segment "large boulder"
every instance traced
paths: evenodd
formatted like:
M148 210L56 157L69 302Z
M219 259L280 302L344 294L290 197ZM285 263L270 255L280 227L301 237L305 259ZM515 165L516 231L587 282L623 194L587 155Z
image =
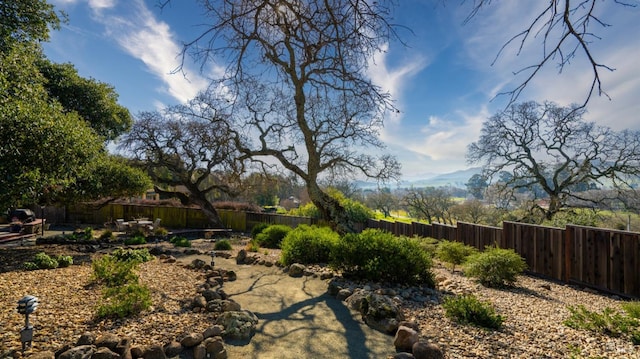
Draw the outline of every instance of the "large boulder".
M394 338L394 345L397 351L406 352L411 352L414 344L419 341L419 337L418 332L411 328L404 326L399 326Z
M183 338L180 343L183 346L188 348L196 346L201 343L204 339L204 338L203 334L199 333L191 333Z
M93 354L97 348L93 345L81 345L83 346L78 346L70 349L66 351L59 356L59 359L90 359Z
M224 312L217 318L216 323L223 326L225 328L223 334L224 337L233 339L246 340L251 338L258 322L258 318L252 312L244 310L245 311L230 311Z
M412 350L413 354L416 359L444 359L444 354L441 348L437 345L432 343L428 343L424 341L417 341L413 346Z
M288 272L289 276L294 277L301 277L304 275L306 268L303 264L295 263L291 265L290 266Z

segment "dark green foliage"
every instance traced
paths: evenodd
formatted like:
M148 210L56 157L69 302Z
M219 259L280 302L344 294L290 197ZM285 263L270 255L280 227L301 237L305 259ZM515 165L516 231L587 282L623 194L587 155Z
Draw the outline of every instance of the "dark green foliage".
M571 314L569 318L563 324L575 329L582 329L602 333L606 335L617 337L629 333L632 337L636 335L640 326L640 321L630 316L626 316L619 313L613 309L608 307L604 309L601 313L589 311L583 304L576 306L569 306L568 309Z
M431 272L432 260L428 252L422 249L418 240L406 237L397 237L388 232L376 229L368 229L359 234L347 234L337 243L331 254L331 266L341 269L347 274L367 280L384 281L399 283L422 283L433 287L435 283Z
M298 227L289 232L282 242L281 246L282 250L281 257L282 264L289 265L295 263L309 264L310 263L329 263L331 252L339 240L339 235L327 227L323 227L304 225L299 225Z
M191 243L187 238L180 236L175 236L170 239L170 243L171 243L176 247L191 247Z
M291 232L292 228L286 225L281 225L271 225L264 229L256 235L255 240L261 247L272 248L280 248L281 242L289 232Z
M99 239L102 240L107 240L105 241L112 240L114 237L113 232L109 230L105 230L100 236Z
M141 263L147 262L153 259L153 257L146 248L140 249L125 249L120 247L113 250L111 254L116 260L124 262L126 261L130 261L134 262Z
M502 287L513 284L517 278L527 267L526 263L523 258L511 249L505 249L494 247L489 247L483 252L472 255L468 258L464 266L465 275L476 278L482 284L488 287Z
M38 252L34 257L33 262L25 262L24 265L25 269L29 270L44 269L53 269L58 268L59 264L57 259L48 255L43 252Z
M436 250L436 254L437 258L451 265L451 269L452 273L455 269L455 266L461 264L471 255L476 253L477 249L471 246L466 245L460 242L452 241L446 241L446 240L439 243Z
M219 240L221 241L216 241L214 248L214 250L231 250L232 248L232 247L231 243L227 240Z
M151 305L151 299L150 292L148 288L137 283L131 283L120 286L107 288L104 292L103 297L106 302L98 307L97 314L97 318L114 317L123 318L137 314L144 310L148 309Z
M270 225L267 223L258 223L252 228L251 233L251 238L253 239L257 238L255 237Z
M447 317L460 323L476 325L482 327L492 329L500 329L504 318L496 313L491 303L478 300L474 295L463 295L461 296L445 298L442 305L446 312Z
M124 240L124 244L127 245L137 245L146 244L147 242L144 236L138 236L140 235L136 236L135 236L127 238Z

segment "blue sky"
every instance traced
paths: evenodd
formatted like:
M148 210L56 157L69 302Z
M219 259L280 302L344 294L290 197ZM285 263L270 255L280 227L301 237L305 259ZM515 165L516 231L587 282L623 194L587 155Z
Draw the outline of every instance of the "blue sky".
M465 153L467 145L478 138L483 121L504 107L507 99L496 94L513 89L522 79L513 73L538 61L544 52L538 37L517 55L517 47L510 47L493 63L502 45L512 36L523 30L548 1L535 0L495 1L468 23L464 24L473 2L430 0L400 0L392 22L408 27L411 31L400 29L399 34L408 46L393 42L388 44L387 51L372 59L368 74L374 82L392 94L400 113L387 117L381 136L389 151L402 161L404 179L413 179L467 168ZM184 75L171 73L181 63L178 54L184 42L191 40L206 28L207 19L203 18L195 0L174 0L162 10L156 6L157 0L49 0L69 15L69 23L60 31L53 32L49 43L44 45L45 52L52 61L73 63L81 75L111 84L119 94L119 102L135 113L187 101L208 84L206 78L220 70L210 63L204 66L187 62ZM612 99L594 96L588 107L587 119L617 129L640 129L640 20L640 0L627 0L636 7L616 6L613 1L597 1L597 13L602 21L612 25L606 28L594 25L593 32L600 37L591 43L596 60L616 70L601 72L603 88ZM521 96L520 100L551 100L563 105L583 101L591 81L591 72L583 57L577 57L560 74L554 62L536 76Z

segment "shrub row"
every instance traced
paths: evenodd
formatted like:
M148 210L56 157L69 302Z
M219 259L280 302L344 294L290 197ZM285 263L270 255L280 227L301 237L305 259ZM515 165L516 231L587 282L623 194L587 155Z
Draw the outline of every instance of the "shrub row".
M35 254L33 261L24 263L24 267L26 270L49 269L54 269L60 267L67 267L73 264L73 257L66 255L61 255L52 257L43 252Z

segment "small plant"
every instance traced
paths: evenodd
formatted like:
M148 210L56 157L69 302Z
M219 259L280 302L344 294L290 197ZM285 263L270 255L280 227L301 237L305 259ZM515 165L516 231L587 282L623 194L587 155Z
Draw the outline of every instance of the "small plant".
M146 244L147 242L144 236L134 236L125 239L124 242L125 245L137 245Z
M620 314L610 307L604 308L601 313L589 311L583 304L576 306L569 306L568 309L571 314L568 319L564 321L564 324L575 329L582 329L605 334L610 336L617 337L626 334L632 334L637 331L637 328L640 324L637 319Z
M93 261L92 266L93 270L92 279L94 282L101 283L109 287L121 286L127 283L138 281L138 276L134 271L139 263L136 261L122 261L111 255L106 255Z
M60 255L56 257L59 267L61 267L62 268L71 266L73 263L73 257L68 255Z
M140 249L125 249L120 247L113 250L111 254L114 258L118 261L124 262L129 261L140 263L148 262L153 259L153 257L146 248Z
M104 230L99 237L100 240L106 241L110 241L114 239L115 238L113 232L110 230Z
M460 323L476 325L482 327L492 329L501 329L504 318L496 313L494 307L488 302L481 301L473 295L463 295L455 297L445 298L443 306L448 317Z
M161 237L165 237L168 235L168 231L166 228L162 227L156 227L158 228L154 228L153 233L156 236Z
M267 223L258 223L252 228L251 233L251 238L253 239L257 238L255 237L270 225Z
M282 241L288 233L292 231L292 228L286 225L278 225L269 226L256 235L255 240L261 247L274 248L280 248Z
M629 317L634 318L640 320L640 301L631 301L633 302L629 302L622 304L622 307Z
M92 240L94 232L92 227L86 227L84 230L84 234L85 240Z
M252 240L247 244L246 249L247 251L252 252L258 252L260 248L260 245L254 240Z
M227 240L219 240L221 241L216 241L216 242L214 246L214 250L231 250L232 248L232 247L231 243Z
M126 285L109 288L106 289L103 295L106 303L99 306L97 312L97 318L114 317L124 318L138 313L151 307L151 298L149 289L136 283L131 283Z
M461 264L471 255L477 253L477 249L471 246L466 245L460 242L452 241L446 241L446 240L439 243L436 250L436 255L438 259L451 265L450 271L455 272L455 266Z
M59 264L56 258L50 256L43 252L38 252L34 257L33 262L25 262L24 265L25 269L29 270L46 269L53 269L58 268Z
M523 258L511 249L504 249L496 247L489 247L483 252L469 256L464 266L465 275L476 278L482 284L488 287L494 287L498 288L513 284L521 273L526 269L527 265Z
M171 243L176 247L191 247L191 243L187 238L180 236L175 236L170 239L170 243Z

